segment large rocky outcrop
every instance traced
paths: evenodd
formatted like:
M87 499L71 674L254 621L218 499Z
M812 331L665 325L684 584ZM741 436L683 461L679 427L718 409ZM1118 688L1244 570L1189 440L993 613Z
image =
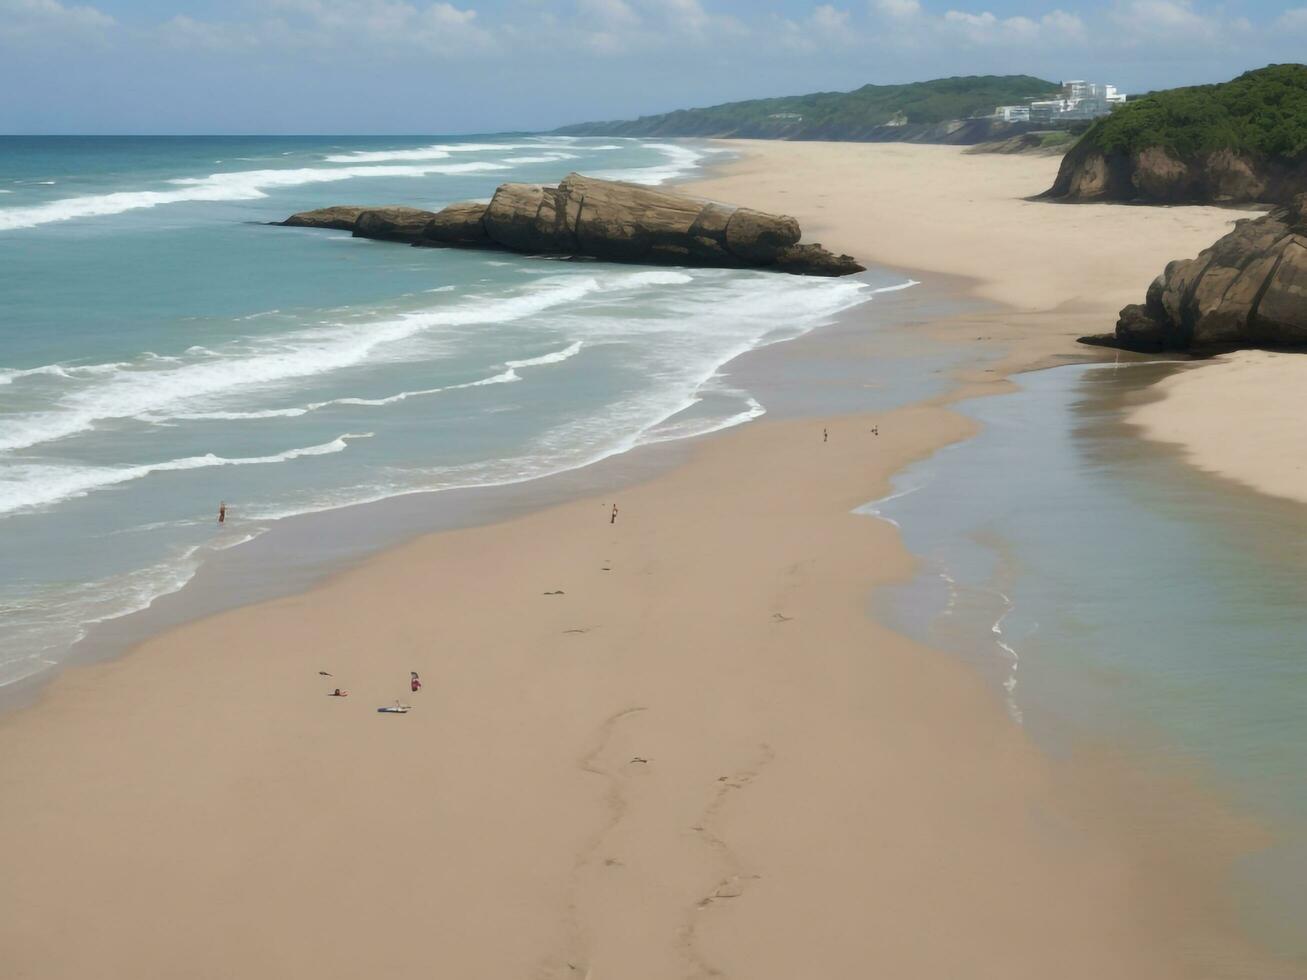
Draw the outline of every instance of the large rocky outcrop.
M802 275L839 276L864 270L848 255L835 255L816 244L800 245L801 231L794 218L723 205L659 189L571 174L556 187L521 184L501 184L488 204L461 202L436 212L400 207L375 208L335 207L293 215L281 224L351 230L355 236L410 242L419 245L498 247L526 253L580 255L613 261L731 267L765 267Z
M434 217L432 213L421 209L396 206L398 207L373 208L362 211L358 216L352 229L355 236L361 237L411 242L421 237Z
M369 209L362 206L334 206L293 214L281 224L291 226L334 229L352 231L360 214Z
M1081 339L1088 342L1150 352L1166 350L1217 351L1248 347L1307 347L1307 194L1302 194L1289 206L1281 207L1264 216L1237 222L1235 229L1193 259L1172 261L1150 287L1144 303L1123 308L1114 334Z
M1079 142L1064 158L1055 181L1044 197L1071 202L1128 201L1175 204L1184 203L1286 203L1307 190L1307 161L1294 162L1260 158L1256 155L1223 149L1188 157L1177 155L1157 145L1134 152L1104 151L1088 140Z

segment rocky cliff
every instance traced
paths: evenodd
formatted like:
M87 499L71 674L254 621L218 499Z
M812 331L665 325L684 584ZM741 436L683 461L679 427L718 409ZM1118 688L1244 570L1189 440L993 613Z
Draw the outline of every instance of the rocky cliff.
M1284 202L1307 190L1307 161L1293 162L1225 148L1186 156L1157 145L1136 151L1104 150L1082 139L1064 158L1055 181L1045 197L1076 202L1103 201L1139 201L1153 203L1223 203Z
M1127 102L1093 124L1065 158L1048 197L1072 201L1118 200L1156 203L1259 202L1286 204L1307 190L1307 64L1277 64L1247 72L1229 82L1159 91Z
M1081 339L1087 342L1140 351L1186 350L1210 352L1250 347L1307 347L1307 193L1260 218L1239 221L1234 230L1193 259L1172 261L1148 289L1145 303L1129 305L1122 310L1114 334Z
M281 225L350 230L356 236L434 246L497 247L525 253L579 255L612 261L730 267L763 267L803 275L840 276L864 270L848 255L836 255L816 244L801 244L799 223L790 217L718 204L663 190L571 174L556 187L521 184L501 184L488 204L465 201L435 212L405 207L367 207L341 206L294 214Z

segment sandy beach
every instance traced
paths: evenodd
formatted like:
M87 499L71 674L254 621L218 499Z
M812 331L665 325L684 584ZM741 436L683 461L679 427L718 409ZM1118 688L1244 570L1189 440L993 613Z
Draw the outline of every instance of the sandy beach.
M1133 410L1128 417L1148 438L1178 446L1187 462L1200 469L1269 495L1307 503L1307 469L1301 453L1305 431L1295 400L1307 382L1307 363L1298 354L1249 350L1215 357L1181 370L1153 387L1159 397Z
M884 492L893 471L972 430L943 400L876 415L758 422L696 442L683 465L611 497L580 499L498 524L422 537L337 575L317 589L187 624L112 661L64 671L30 707L0 719L0 832L12 843L0 896L4 976L28 978L244 977L744 977L1244 978L1298 975L1256 952L1237 931L1221 893L1222 874L1257 832L1212 806L1213 850L1168 832L1167 807L1194 805L1110 767L1044 757L969 668L889 632L866 614L871 591L911 572L894 527L851 512ZM1196 254L1246 211L1042 205L1024 200L1052 182L1056 158L965 155L953 147L752 142L694 193L792 214L826 246L915 274L960 276L995 310L934 326L947 342L1004 350L1004 360L962 380L995 387L1005 371L1076 355L1074 336L1104 330L1171 256ZM414 708L405 716L376 713L399 698ZM420 672L425 689L409 693L409 671Z

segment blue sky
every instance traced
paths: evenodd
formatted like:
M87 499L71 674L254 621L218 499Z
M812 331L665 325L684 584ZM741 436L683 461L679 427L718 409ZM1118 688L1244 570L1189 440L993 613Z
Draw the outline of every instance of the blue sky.
M868 82L902 82L956 74L1015 73L1109 81L1129 91L1225 79L1268 62L1302 60L1307 49L1307 0L1248 0L1223 4L1192 0L855 0L815 3L796 0L314 0L0 0L0 132L454 133L546 128L587 119L616 118L751 97L854 88Z

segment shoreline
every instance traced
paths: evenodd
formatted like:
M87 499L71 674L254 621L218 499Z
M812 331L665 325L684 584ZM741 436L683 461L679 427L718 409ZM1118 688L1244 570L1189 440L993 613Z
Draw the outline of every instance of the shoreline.
M1126 418L1144 438L1179 454L1187 465L1207 476L1269 497L1298 504L1307 503L1307 472L1300 461L1303 432L1300 418L1293 408L1295 395L1307 380L1307 364L1298 353L1248 349L1213 357L1175 371L1155 385L1150 400L1134 408ZM1229 405L1239 405L1237 413L1227 410Z
M212 552L181 588L157 596L143 609L90 624L87 635L74 646L70 657L51 668L0 686L0 717L35 703L44 688L66 670L130 654L134 647L181 625L229 610L309 590L389 550L424 535L491 524L583 496L605 494L650 479L683 462L695 442L733 429L740 423L688 438L642 443L575 468L498 484L420 491L262 522L252 541ZM768 364L785 360L785 350L862 329L868 303L876 303L874 315L878 330L901 330L906 322L927 317L969 306L945 293L905 297L908 311L884 308L889 304L873 297L792 339L768 342L732 359L720 369L724 376L743 372L747 385L776 385L778 372ZM814 413L810 397L790 398L781 391L768 389L767 415L773 418ZM823 407L830 412L848 409L832 401ZM243 534L239 518L226 530Z
M904 465L975 430L946 403L1003 388L1007 373L1061 358L1093 359L1065 345L1104 304L1064 302L961 315L929 331L990 352L1025 339L1023 347L954 374L948 392L894 412L764 420L687 442L674 466L622 488L622 524L605 525L606 498L583 497L496 523L419 537L334 574L310 591L224 612L162 633L125 657L63 673L33 709L0 719L0 743L19 737L28 750L0 772L50 819L37 830L33 813L0 817L7 829L68 842L53 883L35 876L41 851L15 873L25 903L0 918L34 976L78 976L79 958L130 944L121 975L175 972L181 957L203 949L216 975L261 976L293 952L322 976L355 976L383 950L401 976L432 965L402 942L433 916L458 935L442 936L442 966L475 975L607 973L662 977L674 970L759 976L865 972L869 963L918 976L951 976L985 961L1008 976L1043 976L1054 962L1071 976L1191 976L1202 967L1187 944L1257 960L1208 905L1224 854L1179 875L1182 847L1140 856L1079 820L1073 796L969 669L891 634L864 613L872 588L910 573L912 563L892 527L854 515ZM149 916L150 894L115 909L105 889L123 876L126 853L175 879L171 897L188 927L155 949L130 945L134 924ZM418 660L429 683L403 737L361 715L387 699L376 673L402 674ZM52 914L74 885L79 905L109 911L88 929L84 948L63 950ZM346 663L355 702L324 705L309 668ZM76 824L88 804L110 799L113 853ZM710 193L758 165L756 151L693 188ZM368 911L387 904L397 874L409 899L387 922ZM260 814L253 827L226 827L223 814L242 802ZM337 936L362 921L366 935L321 949L323 917ZM947 949L921 940L942 925L957 938ZM67 972L34 971L54 948ZM1013 917L1032 935L1013 949ZM812 435L824 423L836 437L828 448ZM864 432L872 418L886 430L873 444ZM325 720L353 708L349 727Z

